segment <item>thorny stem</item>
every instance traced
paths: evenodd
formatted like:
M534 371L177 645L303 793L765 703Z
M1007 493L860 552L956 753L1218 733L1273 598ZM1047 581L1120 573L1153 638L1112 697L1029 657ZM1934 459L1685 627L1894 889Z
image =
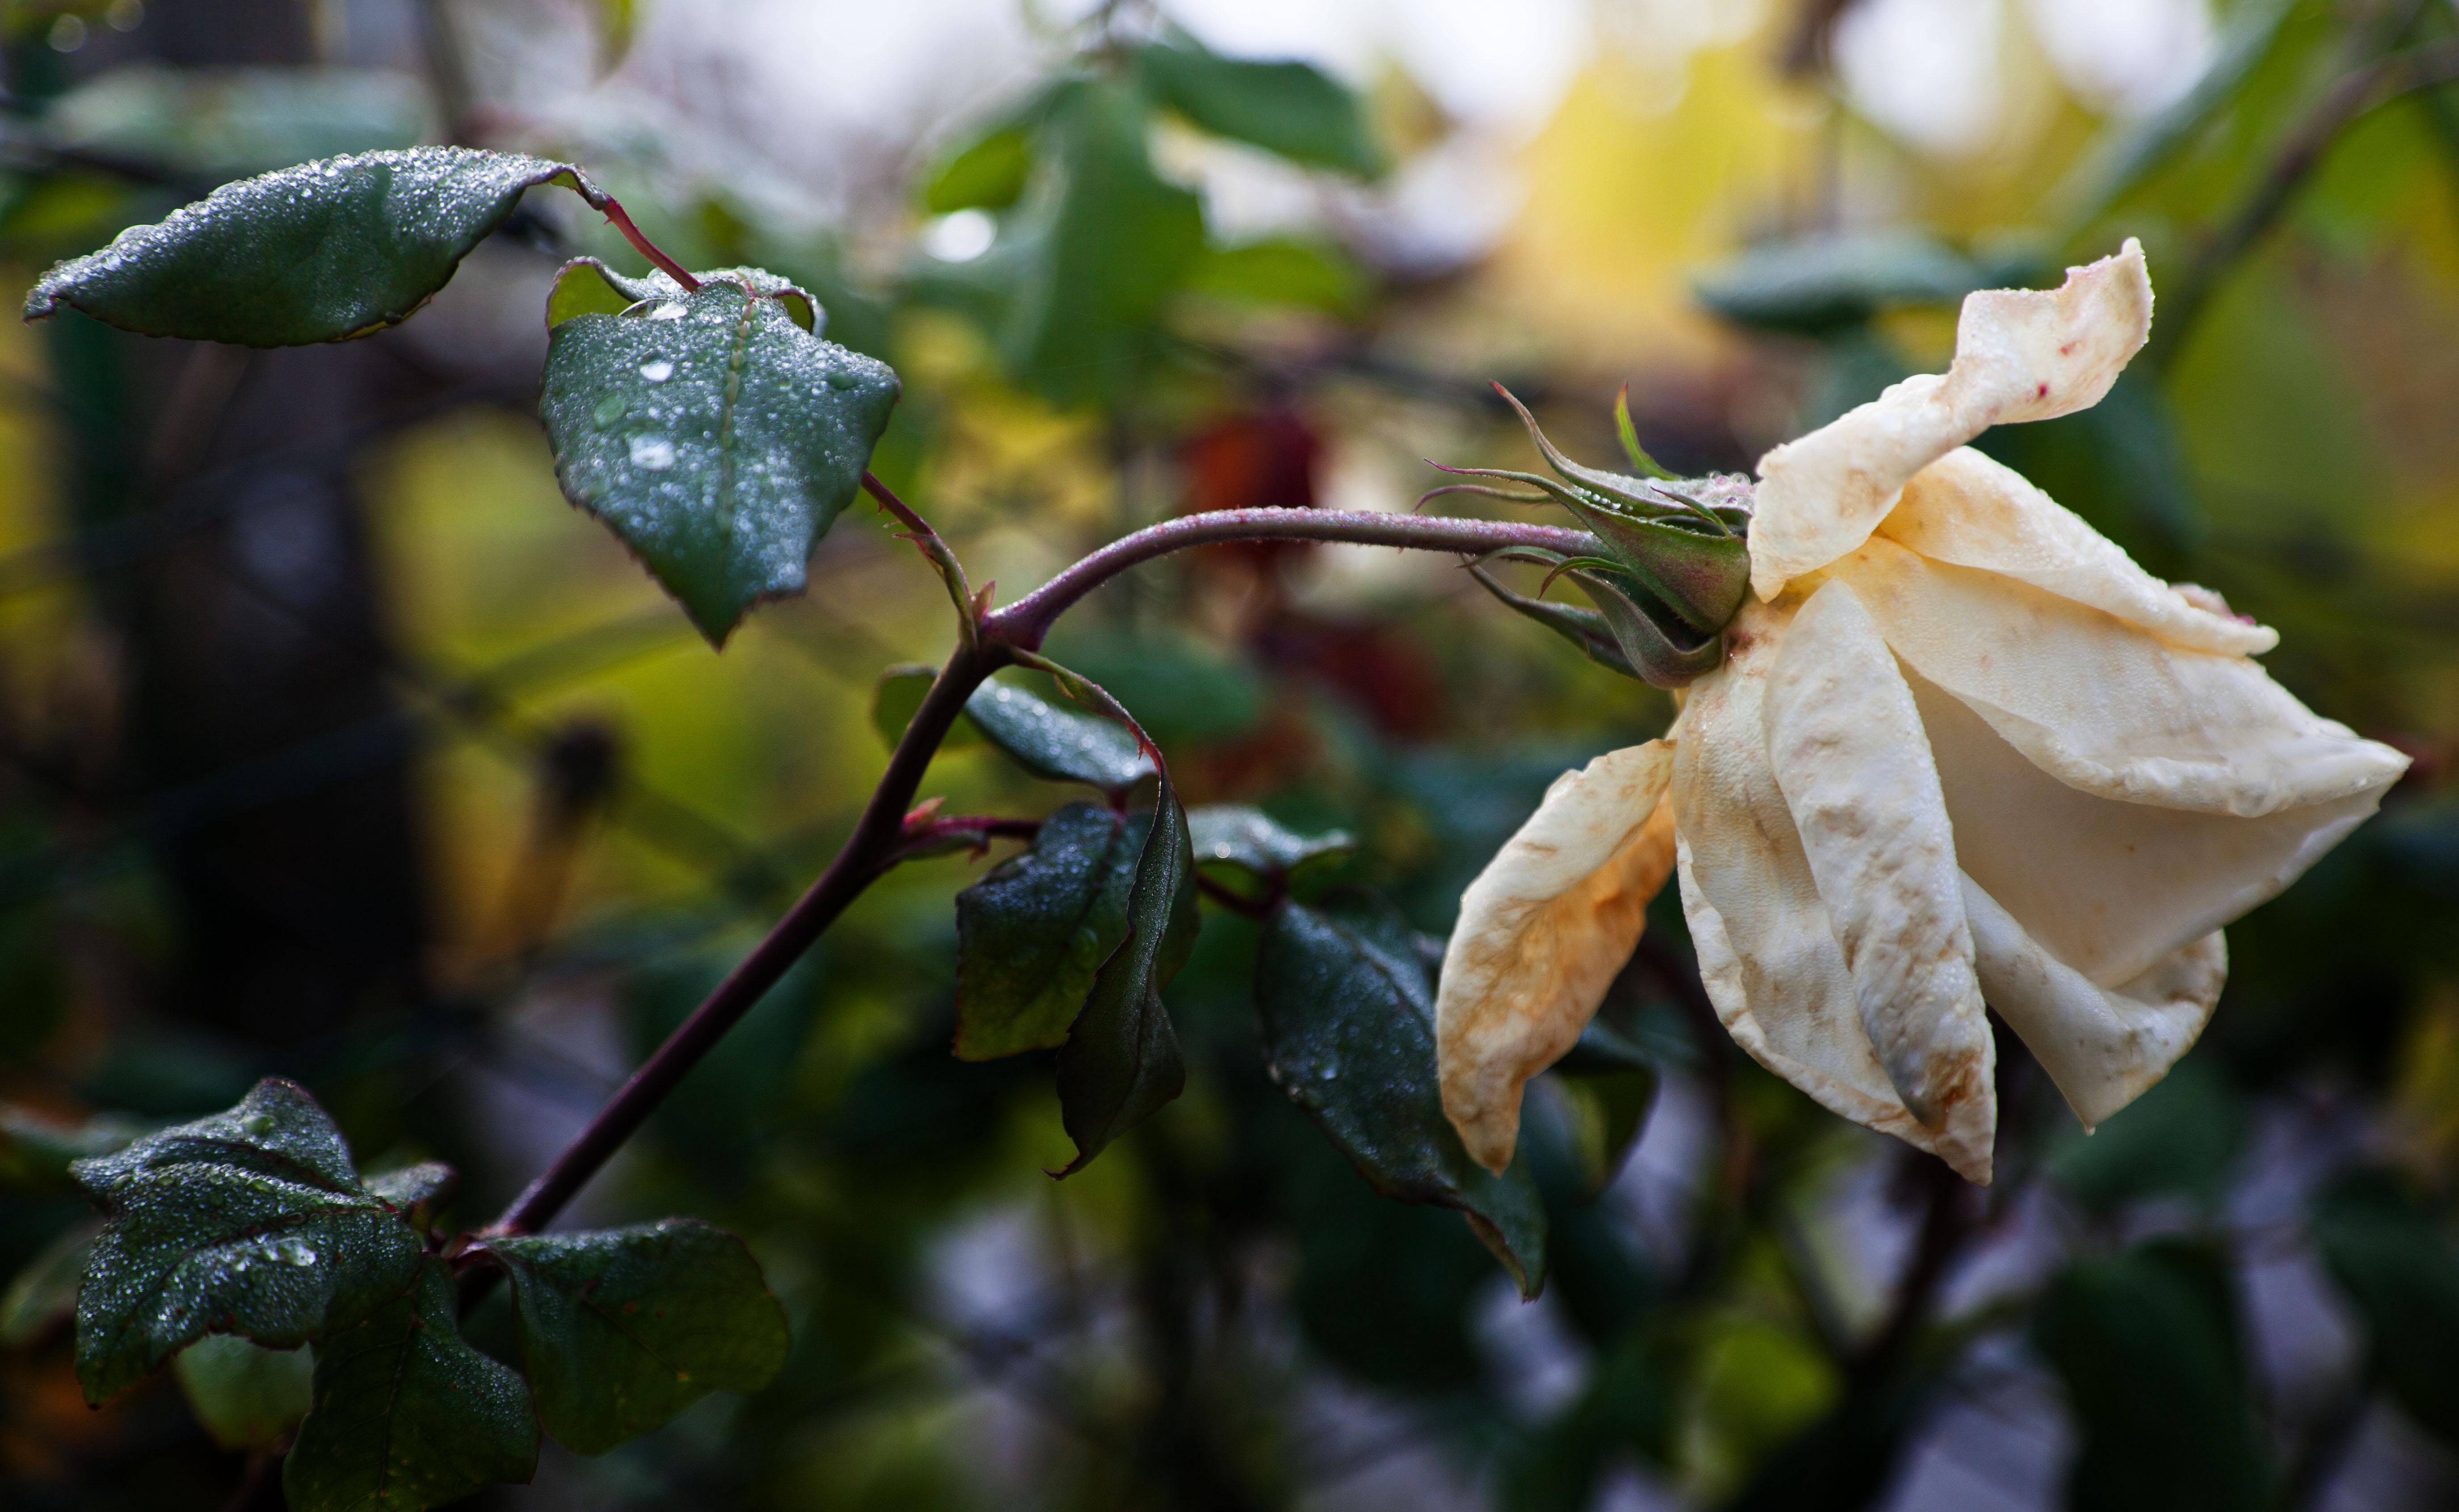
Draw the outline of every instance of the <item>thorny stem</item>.
M1037 649L1060 615L1110 577L1151 558L1192 546L1248 539L1332 541L1435 551L1475 556L1511 546L1533 546L1572 555L1596 548L1594 536L1561 527L1370 512L1265 508L1213 512L1175 518L1124 536L1069 567L1036 591L985 618L985 632L1020 649Z
M1184 516L1134 534L1091 554L1016 604L967 620L968 633L938 675L901 738L853 830L821 876L752 951L636 1072L573 1142L486 1232L498 1235L535 1232L551 1222L682 1080L915 837L905 822L928 766L974 690L1000 665L1030 662L1058 616L1109 578L1149 559L1187 547L1237 539L1289 539L1394 546L1476 556L1507 546L1536 546L1573 554L1595 546L1582 532L1545 526L1361 512L1258 509ZM903 524L935 567L959 574L952 552L922 518L867 472L863 486ZM610 212L652 259L672 269L610 204ZM1009 821L968 821L995 833L1020 833Z

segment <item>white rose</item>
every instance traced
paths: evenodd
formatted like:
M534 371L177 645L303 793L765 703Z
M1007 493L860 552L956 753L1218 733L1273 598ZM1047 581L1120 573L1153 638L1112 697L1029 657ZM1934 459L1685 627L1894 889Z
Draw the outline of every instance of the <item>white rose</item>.
M2280 892L2372 811L2407 760L2306 710L2250 659L2278 640L2200 590L2166 585L2021 477L1964 445L1994 423L2054 418L2096 404L2147 336L2153 298L2139 247L2131 240L2118 255L2070 272L2059 290L1975 292L1964 304L1951 370L1917 378L1763 458L1749 542L1753 594L1728 631L1724 663L1693 683L1669 735L1566 773L1465 894L1439 986L1438 1035L1443 1105L1473 1157L1500 1171L1515 1147L1524 1082L1569 1049L1634 946L1649 898L1676 872L1705 985L1728 1032L1755 1059L1836 1112L1936 1153L1972 1181L1988 1181L1997 1113L1986 1002L2039 1059L2087 1129L2156 1082L2199 1036L2226 976L2221 927Z

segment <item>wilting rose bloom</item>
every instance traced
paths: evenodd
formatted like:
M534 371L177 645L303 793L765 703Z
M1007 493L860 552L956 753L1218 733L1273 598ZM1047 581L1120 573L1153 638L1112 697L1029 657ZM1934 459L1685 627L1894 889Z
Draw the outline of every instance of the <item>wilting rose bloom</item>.
M1753 593L1728 632L1726 661L1692 685L1669 735L1566 773L1465 894L1440 981L1438 1022L1443 1105L1475 1158L1500 1170L1515 1147L1524 1082L1570 1048L1635 944L1649 899L1675 872L1708 993L1726 1029L1751 1056L1837 1113L1934 1152L1972 1181L1988 1181L1997 1114L1987 1004L2035 1055L2088 1128L2159 1080L2201 1033L2226 976L2221 927L2280 892L2374 809L2406 759L2307 710L2250 659L2278 640L2201 589L2163 583L2015 472L1964 446L1992 424L2049 419L2096 404L2148 335L2153 298L2139 247L2132 242L2050 291L1988 291L1965 301L1951 370L1915 379L1761 459L1749 544Z

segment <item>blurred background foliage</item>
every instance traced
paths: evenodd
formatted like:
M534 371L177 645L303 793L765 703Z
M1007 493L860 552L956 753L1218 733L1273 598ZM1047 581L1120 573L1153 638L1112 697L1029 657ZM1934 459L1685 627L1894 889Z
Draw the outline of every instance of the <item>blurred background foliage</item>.
M1457 1214L1379 1197L1262 1070L1251 920L1217 907L1169 997L1191 1063L1188 1094L1068 1183L1046 1056L954 1060L953 893L989 860L917 861L878 886L693 1078L582 1206L599 1222L690 1211L747 1234L796 1325L788 1374L596 1461L555 1452L503 1507L2379 1508L2447 1506L2459 1492L2459 13L2445 0L1556 0L1533 4L683 0L10 0L0 7L0 258L17 281L237 176L341 151L449 139L582 160L687 265L767 264L819 294L832 338L893 362L906 391L876 467L1011 598L1112 535L1181 512L1265 505L1407 510L1440 460L1524 467L1527 444L1483 385L1503 378L1581 455L1611 456L1610 396L1626 382L1644 443L1680 471L1728 471L1949 354L1955 301L2144 240L2159 299L2153 344L2097 410L1984 441L2162 575L2210 585L2284 633L2272 669L2312 705L2417 757L2378 820L2231 934L2235 974L2208 1037L2174 1076L2089 1141L2008 1040L1999 1182L1984 1192L1772 1081L1712 1030L1670 898L1606 1011L1624 1076L1545 1078L1527 1137L1550 1230L1544 1294L1527 1305ZM941 590L866 513L825 540L807 598L762 610L720 657L556 486L535 417L544 285L568 255L641 263L590 217L541 202L518 215L414 324L345 347L258 353L127 338L79 318L0 329L0 1481L11 1508L272 1506L296 1373L203 1354L98 1413L77 1399L65 1314L84 1213L60 1166L119 1128L221 1108L265 1072L300 1077L338 1113L365 1164L452 1159L473 1224L524 1183L820 865L880 769L874 679L947 650ZM1503 613L1450 564L1344 547L1217 547L1142 569L1075 614L1054 647L1149 724L1191 803L1239 802L1362 842L1313 890L1376 889L1439 936L1463 885L1563 767L1661 730L1671 706ZM1040 815L1066 798L974 745L932 768L954 811Z

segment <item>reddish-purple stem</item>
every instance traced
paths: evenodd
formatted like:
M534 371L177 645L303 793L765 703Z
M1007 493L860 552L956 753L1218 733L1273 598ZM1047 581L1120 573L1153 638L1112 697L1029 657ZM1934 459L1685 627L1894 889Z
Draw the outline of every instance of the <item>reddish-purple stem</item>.
M601 208L607 218L635 248L656 266L668 274L687 292L696 292L701 286L700 281L649 241L637 226L618 200L607 195Z

